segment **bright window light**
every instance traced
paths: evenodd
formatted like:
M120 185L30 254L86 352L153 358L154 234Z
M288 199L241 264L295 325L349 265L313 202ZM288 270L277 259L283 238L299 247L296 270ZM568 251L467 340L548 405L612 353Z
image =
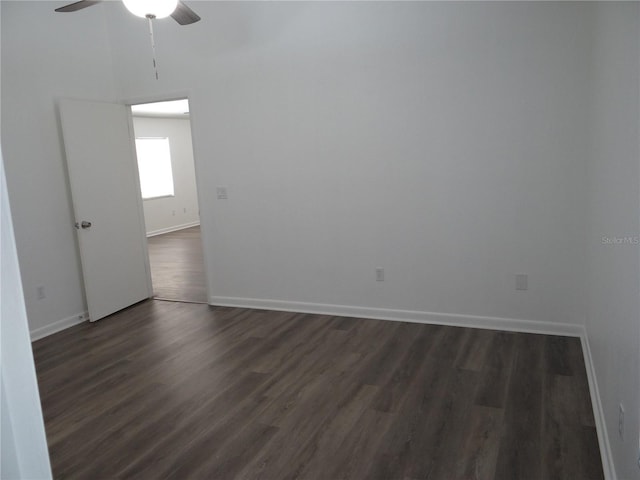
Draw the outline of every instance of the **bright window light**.
M169 139L165 138L136 138L136 147L140 179L141 191L143 199L147 199L170 196L174 196L174 185L171 162Z

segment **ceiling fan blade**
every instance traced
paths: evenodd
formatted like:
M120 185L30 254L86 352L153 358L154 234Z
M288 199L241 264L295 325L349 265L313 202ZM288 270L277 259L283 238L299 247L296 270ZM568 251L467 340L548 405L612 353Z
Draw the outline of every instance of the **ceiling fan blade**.
M81 0L56 9L54 10L57 12L74 12L81 9L88 7L101 2L103 0Z
M170 16L175 20L181 25L188 25L196 22L201 19L196 13L181 1L179 1L175 10Z

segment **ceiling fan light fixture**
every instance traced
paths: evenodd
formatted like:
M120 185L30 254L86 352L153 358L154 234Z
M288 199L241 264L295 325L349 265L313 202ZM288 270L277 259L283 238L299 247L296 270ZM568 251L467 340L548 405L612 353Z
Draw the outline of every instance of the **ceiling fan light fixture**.
M173 13L177 6L178 0L123 0L125 7L134 15L144 18L158 18L158 19L167 17Z

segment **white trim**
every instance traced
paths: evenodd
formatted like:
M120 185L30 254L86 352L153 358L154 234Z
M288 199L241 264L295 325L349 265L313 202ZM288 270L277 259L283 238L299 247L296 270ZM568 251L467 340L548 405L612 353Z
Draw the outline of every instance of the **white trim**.
M48 325L34 329L30 331L31 341L35 341L68 328L89 320L89 315L86 311L60 320Z
M192 227L200 225L200 221L195 221L184 224L174 226L156 230L149 232L147 232L146 236L149 237L155 236L163 234L181 230Z
M504 318L418 311L361 307L341 305L324 304L235 297L228 297L210 296L209 305L248 308L320 314L418 323L446 325L496 330L581 337L583 330L582 325Z
M608 433L606 427L606 423L598 385L595 367L594 365L587 333L584 327L581 339L585 365L589 386L594 417L595 421L605 480L616 480L617 476L615 470Z
M152 282L151 269L146 232L146 223L144 213L144 207L141 190L139 168L138 170L137 154L135 140L135 133L133 121L131 114L131 106L127 104L126 108L128 113L127 121L129 132L129 137L130 149L132 153L134 174L133 176L137 192L136 206L138 211L138 222L140 226L141 239L142 248L144 253L143 258L146 276L147 296L152 298L153 294L153 286Z

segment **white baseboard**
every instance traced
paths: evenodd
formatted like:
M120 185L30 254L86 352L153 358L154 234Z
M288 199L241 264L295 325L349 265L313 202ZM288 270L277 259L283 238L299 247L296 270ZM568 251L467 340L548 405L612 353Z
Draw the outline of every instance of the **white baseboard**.
M60 320L53 323L30 331L31 341L35 341L73 326L89 320L88 312L83 312Z
M583 327L578 325L527 320L479 316L405 310L358 307L342 305L322 304L261 299L211 296L208 304L212 305L269 310L287 311L385 320L467 327L528 333L534 333L580 337L583 332Z
M185 224L177 225L161 229L151 231L146 233L146 237L150 237L163 234L181 230L184 229L193 227L201 225L199 220L194 222L187 223Z
M606 426L605 418L598 385L597 378L586 330L583 327L583 332L581 336L581 341L592 404L603 468L605 480L616 480L617 476L615 471L609 438Z

